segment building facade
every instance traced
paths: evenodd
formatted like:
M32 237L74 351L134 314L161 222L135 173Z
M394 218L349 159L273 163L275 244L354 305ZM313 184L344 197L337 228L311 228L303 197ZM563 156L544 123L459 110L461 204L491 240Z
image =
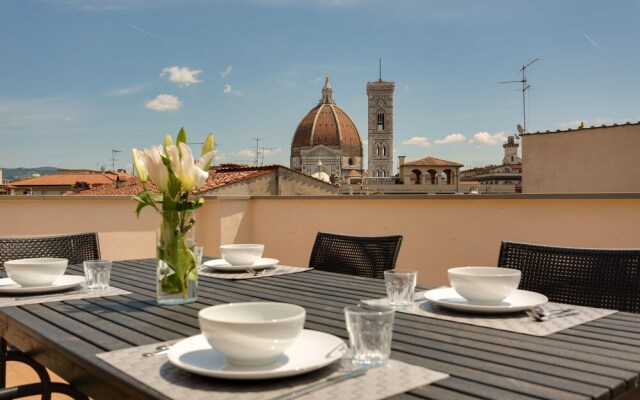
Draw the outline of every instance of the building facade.
M522 193L619 193L640 192L640 122L634 123L629 122L619 125L580 127L573 129L527 133L522 135L523 155Z
M352 119L338 106L333 98L333 91L327 74L319 103L301 120L295 132L292 142L290 164L291 169L313 176L329 176L330 181L336 183L346 182L354 176L361 177L363 173L363 149L359 133Z
M455 162L429 157L418 160L405 163L404 156L399 156L400 179L404 185L420 185L445 186L448 192L458 192L459 188L459 170L463 165Z
M394 174L393 167L393 95L395 86L394 82L381 81L381 79L375 82L367 82L368 111L368 181L377 181L381 183L390 183Z
M492 165L461 171L460 181L466 183L475 182L476 186L475 190L479 193L517 193L522 191L522 159L518 154L519 143L517 143L515 136L509 136L503 145L504 153L502 164L498 165Z

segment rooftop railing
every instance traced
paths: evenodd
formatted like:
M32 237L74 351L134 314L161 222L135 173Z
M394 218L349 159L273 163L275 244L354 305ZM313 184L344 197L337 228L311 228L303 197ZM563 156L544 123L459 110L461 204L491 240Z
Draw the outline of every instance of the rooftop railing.
M226 243L265 243L265 256L279 259L283 265L307 266L316 233L322 231L359 235L384 235L399 234L404 237L397 264L397 268L410 268L419 270L419 281L424 284L442 285L447 283L446 270L452 267L470 265L496 265L502 240L576 247L625 248L640 248L640 193L627 194L527 195L407 195L300 197L271 197L223 196L206 198L205 205L198 211L196 227L198 242L205 247L205 255L219 256L218 245ZM155 257L155 231L159 221L153 211L145 209L136 219L134 202L126 197L41 196L23 197L0 197L0 237L37 236L90 231L98 232L103 257L116 260Z

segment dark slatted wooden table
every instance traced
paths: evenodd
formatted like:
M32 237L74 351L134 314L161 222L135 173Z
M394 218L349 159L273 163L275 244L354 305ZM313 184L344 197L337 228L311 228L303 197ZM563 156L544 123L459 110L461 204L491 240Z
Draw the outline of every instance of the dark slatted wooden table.
M131 291L131 295L0 308L0 335L95 399L166 398L152 389L139 384L95 357L96 353L191 336L199 333L197 313L200 308L220 303L264 300L296 303L307 309L306 328L323 331L347 339L342 308L366 298L385 297L383 282L375 280L316 271L237 281L223 280L201 277L199 283L199 302L184 306L160 307L155 302L155 260L135 260L114 263L111 282L114 286ZM489 398L512 399L592 399L637 398L640 368L640 315L619 313L546 337L536 337L400 313L396 313L392 358L448 373L450 378L395 397L399 399L470 399ZM81 266L69 266L69 273L82 274Z

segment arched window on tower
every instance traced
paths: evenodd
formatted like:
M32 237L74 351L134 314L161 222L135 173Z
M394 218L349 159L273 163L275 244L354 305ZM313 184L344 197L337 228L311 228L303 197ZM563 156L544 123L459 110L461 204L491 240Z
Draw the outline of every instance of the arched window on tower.
M377 116L377 127L378 131L381 131L385 129L384 126L384 114L382 113L378 113Z
M386 156L386 146L383 146L382 149L382 156Z
M379 156L380 154L380 147L378 146L376 146L376 156Z

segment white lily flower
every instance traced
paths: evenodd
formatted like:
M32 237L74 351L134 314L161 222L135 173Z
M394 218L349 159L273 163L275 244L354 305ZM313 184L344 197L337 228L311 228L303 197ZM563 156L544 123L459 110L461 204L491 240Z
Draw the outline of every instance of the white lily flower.
M193 154L188 146L183 142L178 143L179 149L175 146L167 146L167 152L171 161L171 169L180 182L180 185L185 192L190 192L197 186L200 186L195 183L201 180L198 170L193 160Z
M148 179L148 172L145 166L143 159L143 153L139 151L135 148L132 148L132 154L135 168L142 183L145 183Z
M208 168L215 154L215 150L212 150L202 155L199 160L197 164L198 167L206 172L208 172Z
M163 147L159 145L155 145L150 149L145 149L143 153L144 163L147 169L149 177L154 184L161 192L166 193L168 192L169 178L169 172L167 168L164 164L162 158L164 151Z
M198 188L202 187L207 180L209 175L208 171L203 170L201 167L197 166L194 165L194 185L197 189Z

